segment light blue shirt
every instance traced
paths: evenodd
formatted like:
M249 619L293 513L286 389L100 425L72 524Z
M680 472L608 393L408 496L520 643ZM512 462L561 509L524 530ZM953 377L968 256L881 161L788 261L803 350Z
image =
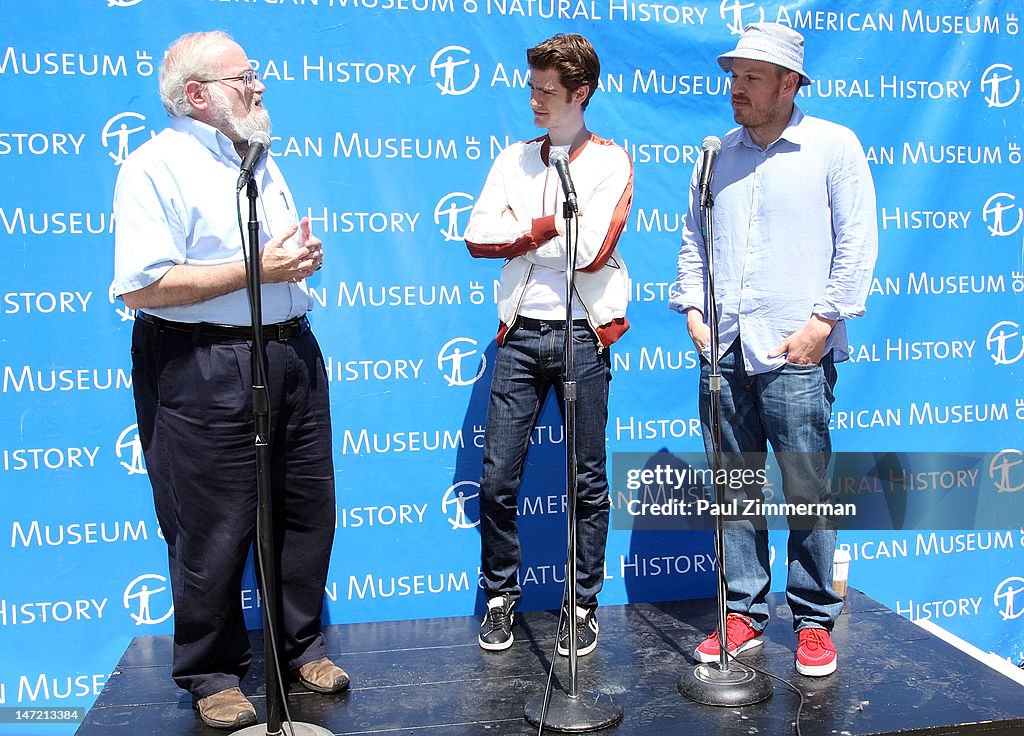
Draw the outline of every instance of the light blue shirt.
M243 260L235 191L241 160L231 141L217 129L189 117L174 117L169 127L134 151L122 165L114 192L115 240L115 265L114 292L119 296L155 283L174 265L210 266ZM257 204L261 246L298 220L294 201L275 162L266 155L253 171L260 195ZM148 313L172 321L251 325L249 306L245 289L240 290L190 305L143 309ZM263 284L261 294L264 324L274 324L305 314L313 305L304 281L298 284L282 283ZM248 220L248 201L244 190L239 194L244 228ZM298 233L287 245L298 248Z
M807 115L795 108L789 124L778 140L763 150L752 141L745 127L736 128L724 136L712 179L715 293L720 325L720 358L739 336L746 371L750 374L764 373L784 365L785 356L770 359L769 354L815 315L837 321L825 345L837 362L850 357L845 320L863 315L877 253L878 230L874 185L860 141L850 129ZM670 291L669 307L681 312L698 307L707 318L706 288L707 274L706 244L701 231L698 198L699 161L690 181L690 208L685 217L677 278Z

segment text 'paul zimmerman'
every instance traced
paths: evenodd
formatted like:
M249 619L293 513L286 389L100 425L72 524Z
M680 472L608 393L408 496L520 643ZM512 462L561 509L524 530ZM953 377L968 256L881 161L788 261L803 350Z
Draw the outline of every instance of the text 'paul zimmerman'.
M687 502L676 499L670 499L662 503L646 503L634 498L626 503L626 511L632 516L719 516L731 518L746 517L813 517L856 516L856 506L852 503L829 503L825 502L809 503L767 502L759 497L752 499L738 499L722 504L705 499Z

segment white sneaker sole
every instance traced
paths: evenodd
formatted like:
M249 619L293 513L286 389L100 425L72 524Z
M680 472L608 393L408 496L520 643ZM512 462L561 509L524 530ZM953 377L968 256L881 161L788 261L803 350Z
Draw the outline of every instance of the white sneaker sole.
M597 639L590 645L586 647L577 649L577 656L584 656L589 654L596 650L597 644ZM569 657L569 649L567 648L563 649L560 645L557 648L557 653L561 656Z
M731 652L731 656L735 657L743 653L754 649L762 645L762 637L758 637L749 640ZM720 661L720 654L708 654L700 651L699 648L694 650L694 655L697 661L703 663L711 663Z
M829 663L824 665L804 665L797 661L796 664L796 670L799 674L810 677L822 677L827 676L835 672L837 668L838 656Z
M478 643L481 648L487 651L502 651L511 647L514 642L514 634L510 634L509 638L506 642L496 643L488 643L484 641L478 636Z

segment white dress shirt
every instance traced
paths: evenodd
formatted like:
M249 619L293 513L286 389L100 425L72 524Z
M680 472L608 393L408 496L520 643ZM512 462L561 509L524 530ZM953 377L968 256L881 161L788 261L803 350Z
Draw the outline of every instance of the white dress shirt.
M175 117L167 128L133 152L122 165L114 192L115 239L115 294L120 296L155 283L174 265L210 266L243 260L242 235L239 228L235 191L241 160L231 141L220 130L188 117ZM275 162L267 155L255 168L254 175L260 195L257 204L261 246L299 220L292 196ZM190 305L143 309L154 316L178 322L206 322L230 325L250 325L250 311L245 288ZM313 305L304 283L264 283L261 294L264 324L274 324L305 314ZM241 205L243 231L248 221L248 202L244 190L237 195ZM289 242L289 247L298 247L298 232Z

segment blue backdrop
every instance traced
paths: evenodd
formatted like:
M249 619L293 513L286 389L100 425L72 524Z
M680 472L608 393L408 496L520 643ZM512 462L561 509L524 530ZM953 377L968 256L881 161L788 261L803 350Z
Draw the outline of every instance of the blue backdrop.
M603 61L601 88L587 112L590 129L625 146L634 159L636 201L620 246L634 279L629 332L615 347L608 443L611 452L699 452L696 357L681 317L666 310L688 181L703 138L732 128L728 80L714 62L746 22L764 19L790 24L805 34L812 85L797 98L803 111L853 127L868 151L878 191L880 255L866 317L849 325L855 361L841 365L833 425L836 450L1002 453L1003 489L1011 495L1024 487L1022 359L1024 355L1024 219L1022 10L1019 0L713 2L694 5L633 0L106 0L1 2L0 85L5 103L0 128L0 372L0 494L0 705L90 705L132 637L170 633L171 613L165 557L134 425L128 346L133 314L112 300L112 189L122 159L167 123L156 89L156 65L170 41L187 31L221 28L235 35L264 77L274 127L273 154L325 244L325 267L310 282L318 303L312 318L330 367L336 449L338 526L324 612L329 623L471 614L478 604L477 494L485 400L494 353L496 263L470 259L460 236L491 162L506 143L533 137L523 50L558 31L580 31L593 41ZM910 618L928 618L979 646L1019 663L1024 655L1024 529L843 532L839 540L853 555L849 582ZM711 596L716 578L709 534L625 529L610 532L604 604ZM563 437L556 405L550 402L536 432L521 501L526 608L557 606L563 564ZM250 578L243 602L258 626L259 600ZM784 548L776 538L775 588L782 583ZM617 508L630 496L619 486L612 491Z

